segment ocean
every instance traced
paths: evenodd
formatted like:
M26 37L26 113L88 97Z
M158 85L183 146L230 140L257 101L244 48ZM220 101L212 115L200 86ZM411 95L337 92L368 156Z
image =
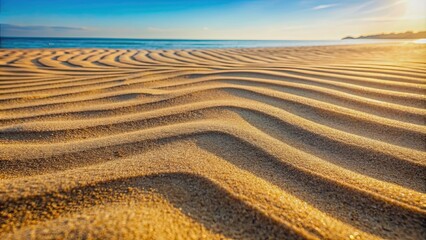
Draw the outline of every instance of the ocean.
M265 47L283 47L306 46L318 46L335 45L356 44L377 43L393 41L396 40L323 40L319 41L305 40L190 40L150 39L140 39L96 38L34 38L12 37L2 37L0 40L0 48L15 48L19 49L40 48L101 48L124 49L148 49L152 50L159 49L204 49L227 48L242 48Z

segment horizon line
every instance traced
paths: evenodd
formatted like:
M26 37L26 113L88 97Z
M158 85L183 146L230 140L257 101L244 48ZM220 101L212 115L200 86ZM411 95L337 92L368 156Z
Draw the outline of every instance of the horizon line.
M27 36L0 36L0 40L2 38L27 38L50 39L118 39L141 40L181 40L204 41L339 41L343 40L342 38L336 39L218 39L212 39L192 38L143 38L125 37L119 38L121 37L68 37L70 36L61 37L55 36L57 37L45 37L33 36L35 37Z

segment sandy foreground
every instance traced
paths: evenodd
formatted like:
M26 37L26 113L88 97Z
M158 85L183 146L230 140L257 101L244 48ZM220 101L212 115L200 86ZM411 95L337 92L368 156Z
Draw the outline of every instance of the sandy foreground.
M69 49L49 50L0 50L0 239L199 239L245 238L253 239L426 239L426 95L426 46L410 44L248 49L138 51L134 50Z

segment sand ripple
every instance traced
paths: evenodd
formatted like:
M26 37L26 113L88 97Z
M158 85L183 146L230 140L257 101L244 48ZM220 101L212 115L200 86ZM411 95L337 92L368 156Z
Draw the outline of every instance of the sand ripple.
M0 50L0 239L34 238L73 239L77 238L114 239L156 238L343 239L426 239L426 108L426 47L421 45L399 44L358 46L200 50L106 50L98 49Z

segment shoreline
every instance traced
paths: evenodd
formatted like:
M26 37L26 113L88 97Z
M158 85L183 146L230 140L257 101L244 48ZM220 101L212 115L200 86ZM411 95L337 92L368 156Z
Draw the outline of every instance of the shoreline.
M135 49L121 48L98 48L94 47L84 48L0 48L0 51L46 51L59 50L63 51L84 50L95 50L126 51L153 51L151 52L160 51L201 51L206 50L204 51L229 50L241 50L245 51L266 49L267 50L293 49L320 48L325 48L330 47L334 48L343 47L352 47L362 46L366 47L383 46L393 46L395 47L404 45L421 46L426 46L426 44L422 42L421 43L411 42L394 42L390 43L367 43L353 44L323 45L301 46L286 46L272 47L248 47L210 48L188 48L164 49L142 49L133 48Z
M120 47L112 47L104 46L100 47L84 46L62 47L61 45L71 44L78 45L78 43L72 41L71 37L69 43L51 43L59 45L59 47L22 47L20 48L4 47L0 49L67 49L65 48L74 49L106 49L139 50L203 50L226 49L245 49L268 48L306 47L336 46L359 45L392 44L407 44L411 43L420 44L415 42L415 40L370 40L372 39L364 40L321 40L317 41L313 40L259 40L229 40L195 40L196 42L206 42L220 44L227 44L231 46L201 47L189 47L192 45L199 45L188 43L188 47L182 47L184 48L176 47L177 48L168 47L167 44L163 47L155 47L154 42L158 43L162 42L166 43L175 41L175 40L136 40L137 41L141 41L141 43L132 43L129 45L144 45L143 41L152 42L151 47L134 47L126 46L126 43L120 43L120 39L102 39L91 38L86 40L92 41L99 40L105 40L109 43L101 43L107 45L115 45L120 44L124 46ZM266 46L246 46L245 44L251 43L255 45L257 44L253 42L262 42ZM287 42L282 45L269 46L265 43L276 43L278 42ZM182 42L182 43L194 41L194 40L176 40L178 42ZM40 38L42 39L55 41L55 38ZM307 42L312 43L312 45L308 45ZM90 43L81 43L85 45ZM241 46L233 46L238 44ZM232 44L229 42L236 42ZM121 40L127 40L126 38ZM109 42L109 40L114 40ZM47 42L43 44L48 44ZM119 42L115 43L115 41Z

